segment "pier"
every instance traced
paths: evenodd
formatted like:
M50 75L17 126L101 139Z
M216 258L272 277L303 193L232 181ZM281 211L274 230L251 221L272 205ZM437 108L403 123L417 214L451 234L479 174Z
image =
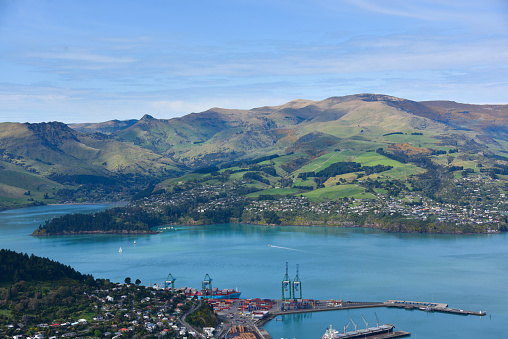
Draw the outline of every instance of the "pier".
M440 312L461 315L469 315L482 316L486 315L486 311L473 311L454 308L450 308L448 304L442 303L396 300L390 300L383 302L373 302L330 300L315 300L311 299L297 300L251 299L233 299L231 300L217 300L212 304L217 313L222 321L229 324L223 330L219 338L224 338L237 331L239 326L255 338L260 339L271 339L271 336L264 330L259 328L269 321L286 314L294 314L314 312L332 311L367 308L384 307L394 307L409 310L416 310L428 312ZM385 338L392 338L410 335L409 332L397 331L390 335Z
M387 307L396 307L403 308L409 310L413 310L415 309L428 312L438 312L455 314L460 315L468 315L485 316L487 312L483 311L474 311L452 308L448 307L448 304L440 303L418 302L412 301L392 300L388 300L383 304Z

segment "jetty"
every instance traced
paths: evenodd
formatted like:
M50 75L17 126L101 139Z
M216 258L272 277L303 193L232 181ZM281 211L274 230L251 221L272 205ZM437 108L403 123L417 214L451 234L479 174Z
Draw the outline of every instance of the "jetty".
M460 315L468 315L485 316L487 312L483 311L473 311L454 308L448 307L448 304L440 303L419 302L415 301L392 300L388 300L383 304L387 307L396 307L403 308L409 310L415 310L415 309L428 312L438 312L455 314Z

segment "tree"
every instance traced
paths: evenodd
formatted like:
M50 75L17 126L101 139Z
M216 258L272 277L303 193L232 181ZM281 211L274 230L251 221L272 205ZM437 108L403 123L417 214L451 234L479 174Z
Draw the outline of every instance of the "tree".
M141 283L140 279L136 279L135 284L138 285Z
M276 212L272 211L265 211L263 214L263 216L268 224L277 224L277 225L281 224L280 218L279 217Z
M90 286L96 285L95 284L95 280L92 275L88 275L86 279L85 280L85 284L86 284Z
M126 285L127 284L130 284L131 282L131 278L130 277L126 277L124 281Z

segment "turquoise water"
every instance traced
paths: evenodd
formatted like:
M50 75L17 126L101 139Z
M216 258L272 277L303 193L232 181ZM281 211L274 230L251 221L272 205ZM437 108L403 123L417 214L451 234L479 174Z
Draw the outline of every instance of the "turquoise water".
M382 323L393 323L399 329L411 332L413 338L494 338L505 337L508 324L508 257L507 234L463 236L442 235L392 234L372 230L312 227L271 227L234 224L193 227L176 227L155 235L141 236L86 235L37 238L28 235L46 219L66 213L97 211L109 205L73 205L69 206L46 206L0 212L0 247L47 257L71 266L84 273L122 283L126 276L141 280L143 284L163 282L170 272L176 279L176 287L199 287L206 272L213 278L213 286L221 288L240 288L243 297L281 298L281 280L285 273L285 263L289 261L289 274L292 279L296 273L296 264L300 264L300 276L304 298L364 301L382 301L393 299L442 302L461 309L487 311L487 317L464 316L380 308L355 311L338 311L289 316L284 316L283 321L273 321L264 326L274 338L319 339L330 324L339 330L348 323L350 314L360 328L365 326L359 314L364 315L370 325L375 323L375 311Z

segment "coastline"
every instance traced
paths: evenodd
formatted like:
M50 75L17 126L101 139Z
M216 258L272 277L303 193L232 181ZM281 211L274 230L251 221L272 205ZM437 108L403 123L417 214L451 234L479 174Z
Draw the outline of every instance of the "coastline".
M91 231L69 232L64 232L52 234L30 234L30 236L39 237L61 236L72 235L98 235L102 234L121 235L132 235L157 234L161 232L151 230L149 231L134 231L122 230L120 231Z
M267 224L261 223L239 222L228 222L234 224L245 224L257 226L282 227L290 227L294 226L313 227L336 228L356 228L373 229L382 231L388 233L418 234L427 234L450 235L468 235L491 234L501 234L505 232L499 230L487 232L473 232L469 233L451 232L422 232L403 230L396 230L379 227L374 226L373 224L363 225L359 225L352 222L346 222L342 225L334 224L325 225L324 223L312 222L296 224ZM154 227L158 227L166 225L177 226L206 226L215 225L212 223L199 223L172 223L164 224Z
M71 203L46 203L42 202L35 204L29 204L10 207L0 207L0 212L9 211L28 208L46 206L70 206L75 205L73 206L88 205L112 205L123 206L128 204L130 202L118 201L116 202L93 202Z
M505 228L500 228L498 224L471 225L467 224L462 225L438 223L432 223L424 226L425 221L417 227L412 227L399 218L395 218L392 222L386 219L383 220L368 218L363 222L359 223L355 221L321 220L301 220L297 221L293 220L289 223L272 224L264 223L242 222L235 218L226 223L242 223L261 226L282 227L298 226L319 227L348 228L356 228L375 229L390 233L421 234L438 234L463 235L486 234L501 234L505 232ZM203 220L191 220L181 223L162 223L155 226L150 226L151 230L124 230L120 229L108 230L74 231L69 231L47 234L34 234L36 230L30 236L55 236L66 235L115 234L119 235L138 234L156 234L160 232L152 229L166 225L187 226L204 226L216 224L217 223L208 223ZM129 203L123 202L103 202L101 203L87 203L49 204L46 206L64 206L95 205L106 204L112 207L124 206Z
M126 205L130 202L124 201L118 201L116 202L95 202L71 203L56 203L46 204L44 205L51 206L60 206L85 205L97 205L108 204L121 206Z

